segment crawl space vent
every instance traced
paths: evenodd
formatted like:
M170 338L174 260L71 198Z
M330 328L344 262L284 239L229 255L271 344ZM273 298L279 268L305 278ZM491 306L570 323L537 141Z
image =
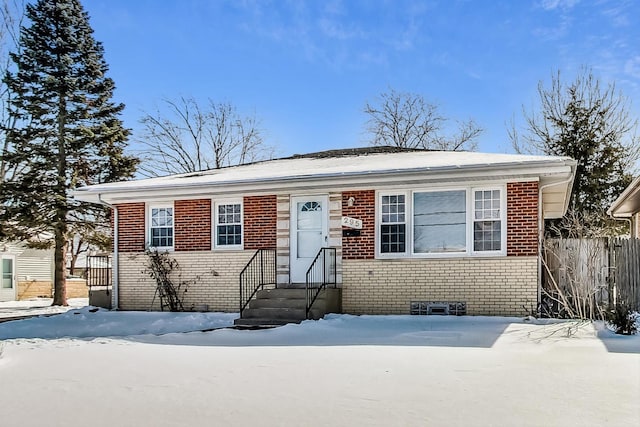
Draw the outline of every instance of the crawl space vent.
M456 301L410 301L410 315L466 315L466 302Z

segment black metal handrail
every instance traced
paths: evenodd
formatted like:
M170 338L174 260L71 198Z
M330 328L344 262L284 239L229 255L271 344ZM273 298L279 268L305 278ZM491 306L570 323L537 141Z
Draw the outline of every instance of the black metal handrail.
M336 273L336 248L321 248L306 273L306 318L308 319L312 307L319 295L321 291L327 287L327 285L331 285L335 288L337 284Z
M264 285L276 285L276 249L258 249L241 272L239 277L240 289L240 318L244 310L259 290L264 289Z

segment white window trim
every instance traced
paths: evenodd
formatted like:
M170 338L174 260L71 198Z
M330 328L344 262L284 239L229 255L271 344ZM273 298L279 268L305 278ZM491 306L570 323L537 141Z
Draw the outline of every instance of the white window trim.
M147 206L145 218L145 241L147 242L146 246L149 250L160 251L166 251L170 252L174 251L175 243L175 220L176 222L174 202L153 202L151 203L147 203ZM151 227L152 209L160 209L163 208L171 208L173 213L173 246L151 246Z
M244 221L244 204L242 198L236 198L232 199L216 199L212 200L212 227L211 231L212 245L212 249L219 250L242 250L244 245L245 226ZM218 245L217 240L218 218L218 205L228 205L230 204L236 204L240 205L240 215L241 237L241 243L238 245Z
M416 258L449 258L472 257L484 257L507 256L507 215L506 194L507 188L506 184L489 184L485 185L474 185L445 187L413 188L409 190L383 190L376 191L375 208L375 257L381 259ZM459 191L466 190L466 250L463 252L413 253L413 220L414 206L413 199L414 193L452 191ZM500 211L501 217L501 251L473 251L473 220L474 210L473 193L480 190L501 190L501 207ZM381 236L382 214L381 204L382 196L405 195L405 209L406 239L405 252L389 253L381 253Z
M411 197L412 193L405 191L384 191L376 193L376 205L375 209L376 227L375 235L376 255L385 258L391 258L406 257L409 249L409 240L412 236L410 229L412 223L408 219L409 215L412 215L411 209L412 205L408 201L408 197ZM404 223L405 227L405 252L395 252L383 253L381 250L381 237L382 213L381 201L383 196L396 196L402 194L405 198L405 219Z
M471 254L475 256L489 256L493 255L502 256L506 256L506 246L507 220L506 209L507 211L506 185L502 186L479 186L470 188L470 194L467 201L471 204L470 245ZM500 216L499 220L501 221L501 250L495 251L475 251L473 248L474 245L473 226L475 222L475 201L474 197L475 191L491 191L494 190L500 190Z

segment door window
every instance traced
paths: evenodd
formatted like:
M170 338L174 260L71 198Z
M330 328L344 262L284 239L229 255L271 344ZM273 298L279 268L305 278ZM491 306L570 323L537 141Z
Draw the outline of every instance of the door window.
M5 258L6 259L2 259L2 268L1 289L9 289L13 288L13 260Z

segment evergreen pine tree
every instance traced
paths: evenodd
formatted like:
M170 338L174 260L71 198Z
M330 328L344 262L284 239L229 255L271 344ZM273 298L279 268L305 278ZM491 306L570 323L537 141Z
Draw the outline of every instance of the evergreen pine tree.
M540 111L536 114L525 114L526 130L521 142L516 131L512 131L511 138L517 151L572 157L578 161L567 215L561 220L549 221L547 225L549 233L557 235L598 235L617 232L620 225L607 218L605 211L631 181L631 171L639 157L640 149L636 135L637 120L630 115L627 100L618 92L613 84L603 87L590 70L584 68L572 83L562 83L559 73L552 77L550 89L539 83Z
M12 181L4 183L0 192L2 232L5 238L24 239L45 232L53 237L55 273L54 278L54 305L66 305L66 252L70 235L82 226L82 222L104 216L104 208L77 202L70 197L70 192L80 186L113 181L132 177L138 160L123 153L129 130L124 128L119 116L125 105L112 102L114 82L106 76L108 67L104 59L102 45L93 38L93 31L89 24L89 17L78 0L40 0L26 7L27 24L21 28L19 43L21 54L12 53L11 58L15 65L15 71L6 73L5 81L13 95L9 108L9 115L16 119L16 127L8 130L9 148L2 154L6 163L18 170Z

